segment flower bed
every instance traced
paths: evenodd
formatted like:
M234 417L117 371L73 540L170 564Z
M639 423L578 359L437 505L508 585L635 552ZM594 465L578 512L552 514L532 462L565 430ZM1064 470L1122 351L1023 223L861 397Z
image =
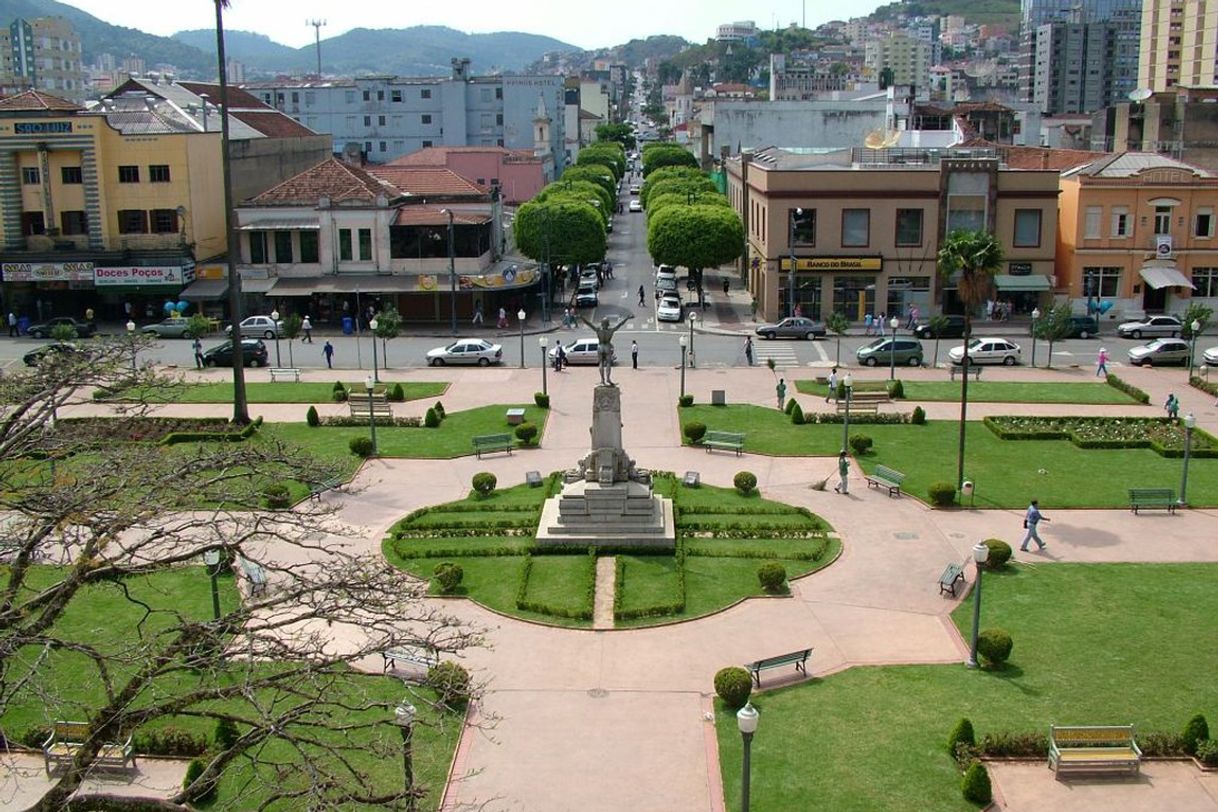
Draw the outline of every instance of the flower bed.
M1179 422L1167 418L994 416L984 418L984 424L1002 440L1033 440L1068 439L1079 448L1149 448L1164 457L1183 457L1185 430ZM1202 457L1218 457L1218 440L1203 430L1193 429L1191 456Z
M235 441L247 438L261 423L260 417L246 427L239 427L224 418L127 417L122 418L89 417L60 419L56 424L55 432L59 439L72 443L121 442L144 442L168 444L203 441Z

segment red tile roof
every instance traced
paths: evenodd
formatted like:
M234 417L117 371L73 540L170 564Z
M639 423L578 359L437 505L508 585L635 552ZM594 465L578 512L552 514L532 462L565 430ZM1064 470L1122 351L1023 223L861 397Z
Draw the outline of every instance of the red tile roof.
M376 177L361 169L331 158L275 186L251 199L248 204L267 206L298 204L316 205L320 198L327 197L334 202L362 202L374 205L378 195L384 195L391 200L402 197L402 191L386 181Z
M423 148L399 157L388 162L383 166L425 166L444 167L447 163L447 155L454 152L473 153L497 153L507 156L515 151L496 146L441 146Z
M74 112L84 110L81 106L65 99L35 90L29 90L0 99L0 111L14 112L33 111L41 112L52 111Z
M448 226L448 216L440 207L424 206L404 206L399 208L392 226ZM478 225L490 222L491 218L488 214L453 211L453 221L455 225Z
M280 138L313 136L317 133L288 116L272 109L258 111L245 111L234 109L231 115L266 136Z
M269 110L274 109L267 105L259 98L239 88L228 85L226 89L228 98L231 106L234 110L244 108ZM178 85L196 95L207 94L209 102L213 104L221 104L221 98L219 83L188 82L178 81Z
M389 183L408 194L421 197L434 196L442 197L465 196L485 197L486 191L447 168L431 166L407 166L387 164L368 167L368 173Z
M1009 168L1037 170L1051 169L1059 172L1092 162L1108 153L1067 149L1059 149L1025 146L999 146L998 150L1000 155Z

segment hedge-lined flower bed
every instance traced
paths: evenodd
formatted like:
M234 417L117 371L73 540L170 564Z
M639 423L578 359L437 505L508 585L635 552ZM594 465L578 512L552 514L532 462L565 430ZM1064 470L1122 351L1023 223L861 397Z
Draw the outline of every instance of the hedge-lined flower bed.
M984 424L1002 440L1040 440L1067 439L1080 448L1100 449L1113 448L1148 448L1165 457L1183 457L1185 430L1181 424L1168 418L991 416L984 418ZM1218 457L1218 439L1199 428L1192 431L1191 456L1210 458Z
M261 425L262 417L245 426L236 426L225 418L128 417L121 418L97 417L60 419L56 422L55 431L57 438L70 443L123 442L145 442L167 444L204 441L239 441L247 438Z

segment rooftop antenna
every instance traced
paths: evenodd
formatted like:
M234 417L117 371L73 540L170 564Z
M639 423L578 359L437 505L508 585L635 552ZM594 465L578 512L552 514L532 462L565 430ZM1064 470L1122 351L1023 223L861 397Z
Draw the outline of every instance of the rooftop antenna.
M317 75L320 80L322 73L321 62L320 39L320 27L327 25L326 20L318 19L306 20L306 25L312 25L315 29L315 37L317 64Z

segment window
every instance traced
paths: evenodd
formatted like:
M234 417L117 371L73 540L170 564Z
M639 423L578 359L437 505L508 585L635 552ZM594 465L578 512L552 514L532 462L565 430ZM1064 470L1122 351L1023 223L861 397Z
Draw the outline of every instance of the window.
M842 247L866 247L869 243L869 219L870 213L868 209L844 209L842 213L841 242Z
M1196 297L1218 297L1218 268L1210 267L1200 267L1194 269L1192 273L1192 280L1195 290L1192 295Z
M65 166L61 168L61 179L63 184L79 184L83 183L82 167L78 166Z
M488 129L492 126L493 117L491 113L481 113L480 118L480 126L483 130Z
M429 148L433 146L433 142L430 140L422 140L422 148Z
M431 89L421 89L421 99L432 99L432 93Z
M380 101L384 101L384 91L382 90L378 90L377 93L377 100Z
M923 209L898 209L896 213L896 222L895 245L900 246L921 246L923 241Z
M276 262L285 264L293 262L292 240L292 235L290 231L279 230L274 232L274 238Z
M339 258L343 261L350 261L352 258L352 238L350 229L339 229Z
M355 91L344 91L344 102L347 104L351 104L355 102Z
M117 212L118 222L118 229L120 234L140 234L148 232L147 216L147 212L143 210L120 210Z
M362 93L362 97L363 101L367 102L371 100L370 91L364 90Z
M359 257L360 261L371 261L372 257L372 234L371 229L358 229L359 249Z
M1084 295L1091 296L1112 298L1118 296L1121 267L1083 267Z
M492 98L492 90L489 88L480 88L480 101L484 103L490 102Z
M41 182L40 170L36 167L22 167L21 174L23 185L39 185Z
M1041 239L1041 211L1037 209L1017 209L1015 212L1013 242L1014 247L1039 247Z
M316 231L300 231L299 236L300 258L300 263L317 263L319 260L319 233Z
M503 100L503 90L500 86L495 89L495 100Z
M1169 235L1170 231L1172 207L1168 206L1155 206L1153 232L1156 235Z
M154 183L166 183L170 182L170 169L168 165L149 165L149 182Z
M349 132L355 129L357 120L356 116L346 116L346 126Z
M363 116L363 124L366 128L371 126L371 116Z
M383 153L386 152L386 148L387 144L386 141L379 141L378 144L379 151Z
M151 231L158 234L175 233L178 231L178 219L177 212L172 209L156 209L151 211Z
M391 101L397 103L401 103L403 100L402 90L392 90L391 93Z
M1125 238L1131 236L1131 227L1129 211L1127 207L1121 206L1112 207L1111 222L1111 236L1114 238Z
M372 141L364 141L364 152L366 155L372 152Z
M267 244L265 231L251 231L248 233L250 253L250 264L267 264Z
M1088 206L1085 211L1084 234L1084 239L1097 239L1101 238L1102 207L1098 206Z
M421 117L421 123L425 125L432 123L432 116L429 114L423 114Z
M63 211L61 214L61 232L65 235L83 235L88 233L88 225L86 215L84 211Z
M294 105L299 103L299 92L294 90L291 94L291 101Z
M304 95L304 102L306 106L311 106L315 104L315 92L311 91L306 91Z
M949 234L956 231L973 231L986 230L988 221L988 207L990 179L986 173L958 171L948 175L947 215L944 233Z
M794 243L812 246L816 245L816 209L791 209L789 215L789 228L793 228L794 234Z
M405 149L405 144L404 140L398 139L393 140L393 149L395 153L402 153Z
M120 183L139 183L139 166L128 165L118 167L118 177Z
M475 183L480 186L485 186L485 178L475 178Z
M1194 236L1198 238L1209 238L1213 236L1214 232L1214 216L1213 209L1207 207L1198 209L1196 216Z
M45 234L45 223L42 211L34 211L21 213L21 224L22 232L23 236L40 235Z
M496 114L496 125L502 126L504 122L504 118L502 113L498 113L500 114Z
M386 122L386 118L383 114L378 117L378 126L385 126Z

